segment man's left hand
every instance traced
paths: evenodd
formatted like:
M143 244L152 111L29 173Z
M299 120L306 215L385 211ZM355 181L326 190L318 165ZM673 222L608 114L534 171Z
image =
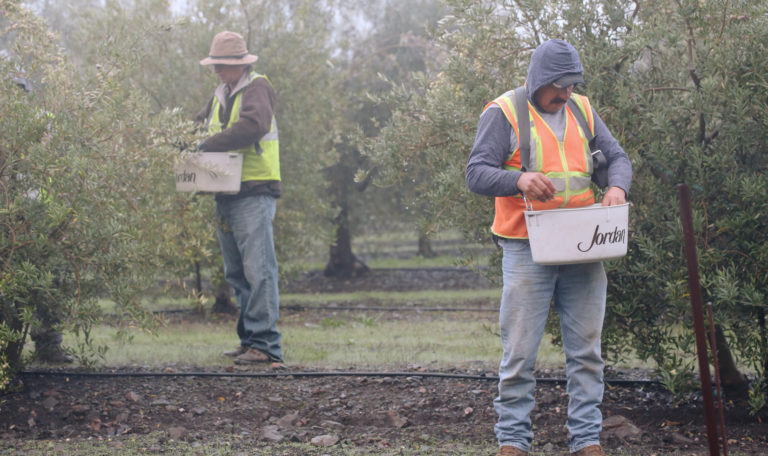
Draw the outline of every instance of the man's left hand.
M626 194L624 190L619 187L610 187L606 192L602 201L602 206L610 206L624 204L626 203Z

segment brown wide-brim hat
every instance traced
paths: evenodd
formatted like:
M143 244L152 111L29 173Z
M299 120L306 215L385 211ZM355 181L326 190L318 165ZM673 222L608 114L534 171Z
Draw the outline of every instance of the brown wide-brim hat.
M247 50L245 40L240 34L229 31L225 31L217 34L213 39L208 57L200 61L200 65L211 65L215 64L230 65L241 65L255 63L259 56L249 54Z

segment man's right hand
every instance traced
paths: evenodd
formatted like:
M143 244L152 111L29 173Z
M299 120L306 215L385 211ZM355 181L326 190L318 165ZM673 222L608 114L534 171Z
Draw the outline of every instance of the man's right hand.
M550 179L541 173L535 172L523 172L517 182L517 186L520 191L524 193L527 198L537 200L541 202L545 202L553 199L556 192L556 188Z

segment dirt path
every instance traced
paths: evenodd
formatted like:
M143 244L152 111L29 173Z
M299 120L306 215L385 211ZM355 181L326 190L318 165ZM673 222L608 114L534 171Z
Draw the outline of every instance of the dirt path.
M23 390L5 397L0 425L0 437L5 445L28 439L80 440L128 437L160 430L176 440L199 441L235 436L262 444L285 441L306 442L320 436L329 436L349 445L384 449L415 442L468 442L487 445L491 455L495 440L492 429L496 414L492 407L496 384L488 380L418 377L424 372L414 371L412 376L367 376L301 377L285 376L262 378L224 377L25 377ZM637 454L706 454L707 442L698 400L676 405L669 394L652 385L608 386L602 409L605 417L603 441L607 449L630 449ZM540 383L537 389L537 406L532 415L536 432L536 450L542 454L564 454L567 446L564 428L567 400L562 383ZM743 407L729 406L727 412L728 433L732 454L767 455L768 441L766 426L747 414ZM263 374L269 372L250 369L236 372Z

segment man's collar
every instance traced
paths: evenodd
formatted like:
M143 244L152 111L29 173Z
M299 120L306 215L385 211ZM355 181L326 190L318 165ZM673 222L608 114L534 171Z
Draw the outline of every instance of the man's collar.
M247 86L250 81L250 70L246 69L240 79L235 86L229 93L229 96L231 96L239 91L246 86Z

